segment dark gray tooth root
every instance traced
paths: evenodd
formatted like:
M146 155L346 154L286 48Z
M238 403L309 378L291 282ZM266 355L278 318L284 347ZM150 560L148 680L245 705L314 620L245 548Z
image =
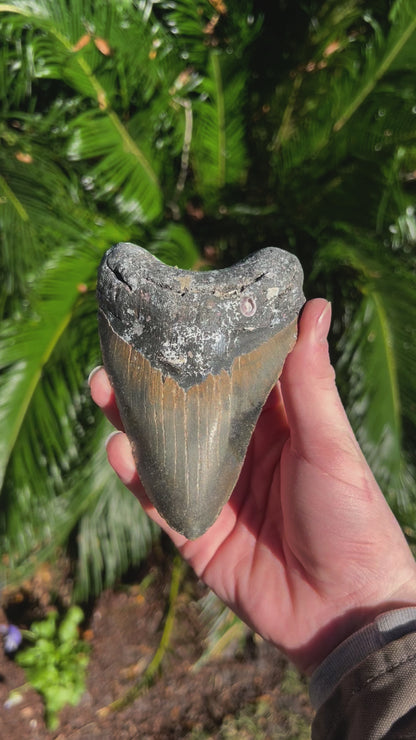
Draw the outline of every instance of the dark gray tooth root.
M303 272L295 255L273 247L260 250L232 267L209 272L193 272L167 266L138 246L121 242L104 255L98 274L99 331L104 365L109 375L126 432L130 440L139 476L150 500L169 525L190 539L200 536L212 525L230 496L239 476L251 436L262 407L280 374L286 357L296 342L298 314L305 301L302 290Z

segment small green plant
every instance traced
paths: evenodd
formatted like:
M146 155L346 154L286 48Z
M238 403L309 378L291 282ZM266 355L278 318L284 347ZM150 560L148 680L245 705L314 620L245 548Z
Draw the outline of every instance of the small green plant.
M33 642L16 654L15 660L25 671L28 684L41 694L44 701L46 723L50 729L56 729L59 725L59 712L67 704L77 705L85 689L85 681L89 647L84 641L80 640L78 627L84 617L81 607L72 606L60 621L57 611L51 611L43 621L33 623L29 631L24 635Z

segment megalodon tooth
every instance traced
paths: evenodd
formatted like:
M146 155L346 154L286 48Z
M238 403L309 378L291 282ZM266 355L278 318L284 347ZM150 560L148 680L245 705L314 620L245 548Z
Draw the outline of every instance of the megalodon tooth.
M97 289L99 330L104 364L115 392L118 408L131 445L139 476L150 500L169 525L190 539L200 536L211 526L230 496L239 476L252 433L264 403L280 374L286 357L296 341L298 314L305 300L302 292L303 272L295 255L274 247L262 249L232 267L203 272L189 271L167 266L141 247L121 242L106 252L99 268Z

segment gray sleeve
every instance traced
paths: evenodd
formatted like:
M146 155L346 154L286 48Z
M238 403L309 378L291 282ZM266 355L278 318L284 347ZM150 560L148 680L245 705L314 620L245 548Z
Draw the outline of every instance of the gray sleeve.
M346 640L325 660L312 677L310 689L312 700L317 711L312 730L312 740L390 740L401 738L416 738L416 608L397 610L381 615L374 622Z
M371 654L395 640L411 632L416 631L416 607L406 607L381 614L373 622L352 635L338 646L323 662L315 671L312 676L309 689L311 701L315 709L319 708L327 699L343 676Z

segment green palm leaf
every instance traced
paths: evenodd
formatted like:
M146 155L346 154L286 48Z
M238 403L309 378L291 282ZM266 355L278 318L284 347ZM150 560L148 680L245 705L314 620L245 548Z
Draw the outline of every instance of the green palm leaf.
M205 67L208 49L204 42L206 38L204 30L213 12L208 0L204 0L200 3L196 3L192 0L163 0L160 4L163 12L162 19L165 26L174 39L179 41L181 49L181 56L186 63L193 65L199 70Z
M242 184L245 180L247 159L243 128L241 124L244 99L244 78L235 67L235 60L228 61L226 55L213 50L210 54L208 73L201 86L203 100L195 105L195 131L192 149L192 157L199 193L204 196L212 197L215 192L217 199L221 190L227 185Z
M245 623L241 621L231 609L225 606L213 592L209 591L199 602L199 606L201 610L201 618L206 628L207 632L204 649L202 654L192 667L194 671L198 670L204 665L212 659L219 658L229 648L230 644L235 643L239 644L243 643L249 632L249 629Z
M173 266L181 266L182 269L196 269L200 260L200 256L192 237L188 230L181 224L170 223L166 228L156 232L148 245L148 249L162 261Z
M162 198L158 179L144 152L129 135L128 131L113 112L89 111L77 117L72 126L74 133L67 152L71 160L96 160L96 164L90 168L91 183L97 188L99 198L116 196L116 204L121 212L136 221L142 222L154 220L161 212Z
M24 292L25 277L36 259L37 246L36 241L28 212L19 198L15 196L4 177L0 175L0 192L3 203L0 212L1 244L2 248L0 254L0 267L1 273L4 277L0 291L1 298L0 303L0 317L7 312L16 310ZM14 250L16 241L27 246L27 250ZM13 304L7 309L6 307L11 298Z
M349 394L350 415L363 449L382 484L397 487L402 466L401 448L402 438L402 407L400 399L397 359L390 322L387 315L385 297L373 291L364 297L355 314L341 345L342 357L339 367L348 371L351 390Z
M332 33L338 34L336 44L340 47L328 56L322 50L322 41L316 38L315 59L312 52L312 69L305 62L305 69L295 73L292 86L279 91L280 101L286 96L287 102L280 127L273 141L273 148L277 155L275 161L280 177L307 160L320 156L325 167L347 155L349 143L361 135L368 136L362 120L363 115L377 127L380 122L372 114L386 107L386 96L390 94L394 99L399 89L403 106L403 83L398 89L394 82L394 77L398 71L405 74L416 65L416 0L399 0L391 8L389 31L384 33L368 13L364 13L363 20L367 25L367 32L363 42L349 40L343 22ZM350 138L338 136L344 126L351 123L356 128L357 135L352 134ZM371 135L379 140L380 132ZM359 110L360 120L354 116ZM372 111L367 115L368 105Z
M384 43L376 37L375 42L375 51L368 54L367 62L362 74L361 86L355 86L354 93L347 96L347 102L343 104L342 110L333 125L333 131L338 132L356 112L373 91L380 79L389 72L406 66L413 65L413 70L416 62L416 0L396 0L391 9L390 18L392 23L390 31Z
M132 565L139 563L147 554L151 545L159 531L147 516L134 497L123 486L107 463L105 451L105 439L112 430L107 422L97 420L97 428L94 441L95 449L81 479L77 481L74 497L80 504L73 522L80 522L75 531L78 550L75 599L82 600L100 592L105 588L110 586Z
M110 105L116 98L117 87L113 76L99 73L102 56L92 42L77 51L76 43L89 26L87 20L82 24L83 13L70 13L65 3L43 0L38 4L31 3L0 5L0 12L9 11L13 8L27 20L37 24L42 33L36 39L33 46L35 57L35 73L38 78L63 79L78 93L93 100L96 106L77 117L71 127L73 134L67 155L74 160L88 159L99 160L91 170L91 177L99 182L99 195L113 196L116 190L123 190L116 202L122 212L130 214L133 220L150 221L160 216L162 204L160 187L154 166L144 152L153 138L152 132L147 131L143 142L133 140L120 116ZM108 8L102 19L102 28L110 33L116 5L103 3L103 8ZM130 41L143 50L143 27L136 22ZM123 42L125 49L128 42L126 37ZM123 71L123 83L127 82ZM152 43L147 39L147 48Z
M380 484L392 504L406 513L416 504L410 464L414 439L404 435L408 422L414 430L416 413L413 401L413 375L416 358L416 308L413 297L416 290L416 279L414 273L398 267L388 254L379 255L377 261L371 253L370 243L356 237L356 244L343 241L334 242L323 249L320 258L326 261L336 260L339 267L349 265L356 273L356 287L362 296L360 302L350 308L351 315L346 318L346 329L339 344L340 357L337 365L350 418L361 446Z
M0 424L4 432L1 436L0 445L0 482L4 480L5 471L34 395L41 382L44 370L60 340L63 336L71 320L80 295L79 285L88 285L94 277L97 263L97 253L83 244L81 248L69 248L64 252L60 247L49 265L39 290L42 300L38 299L33 307L32 317L18 322L10 322L5 325L0 342L0 368L2 372L0 380L1 393L0 410Z

